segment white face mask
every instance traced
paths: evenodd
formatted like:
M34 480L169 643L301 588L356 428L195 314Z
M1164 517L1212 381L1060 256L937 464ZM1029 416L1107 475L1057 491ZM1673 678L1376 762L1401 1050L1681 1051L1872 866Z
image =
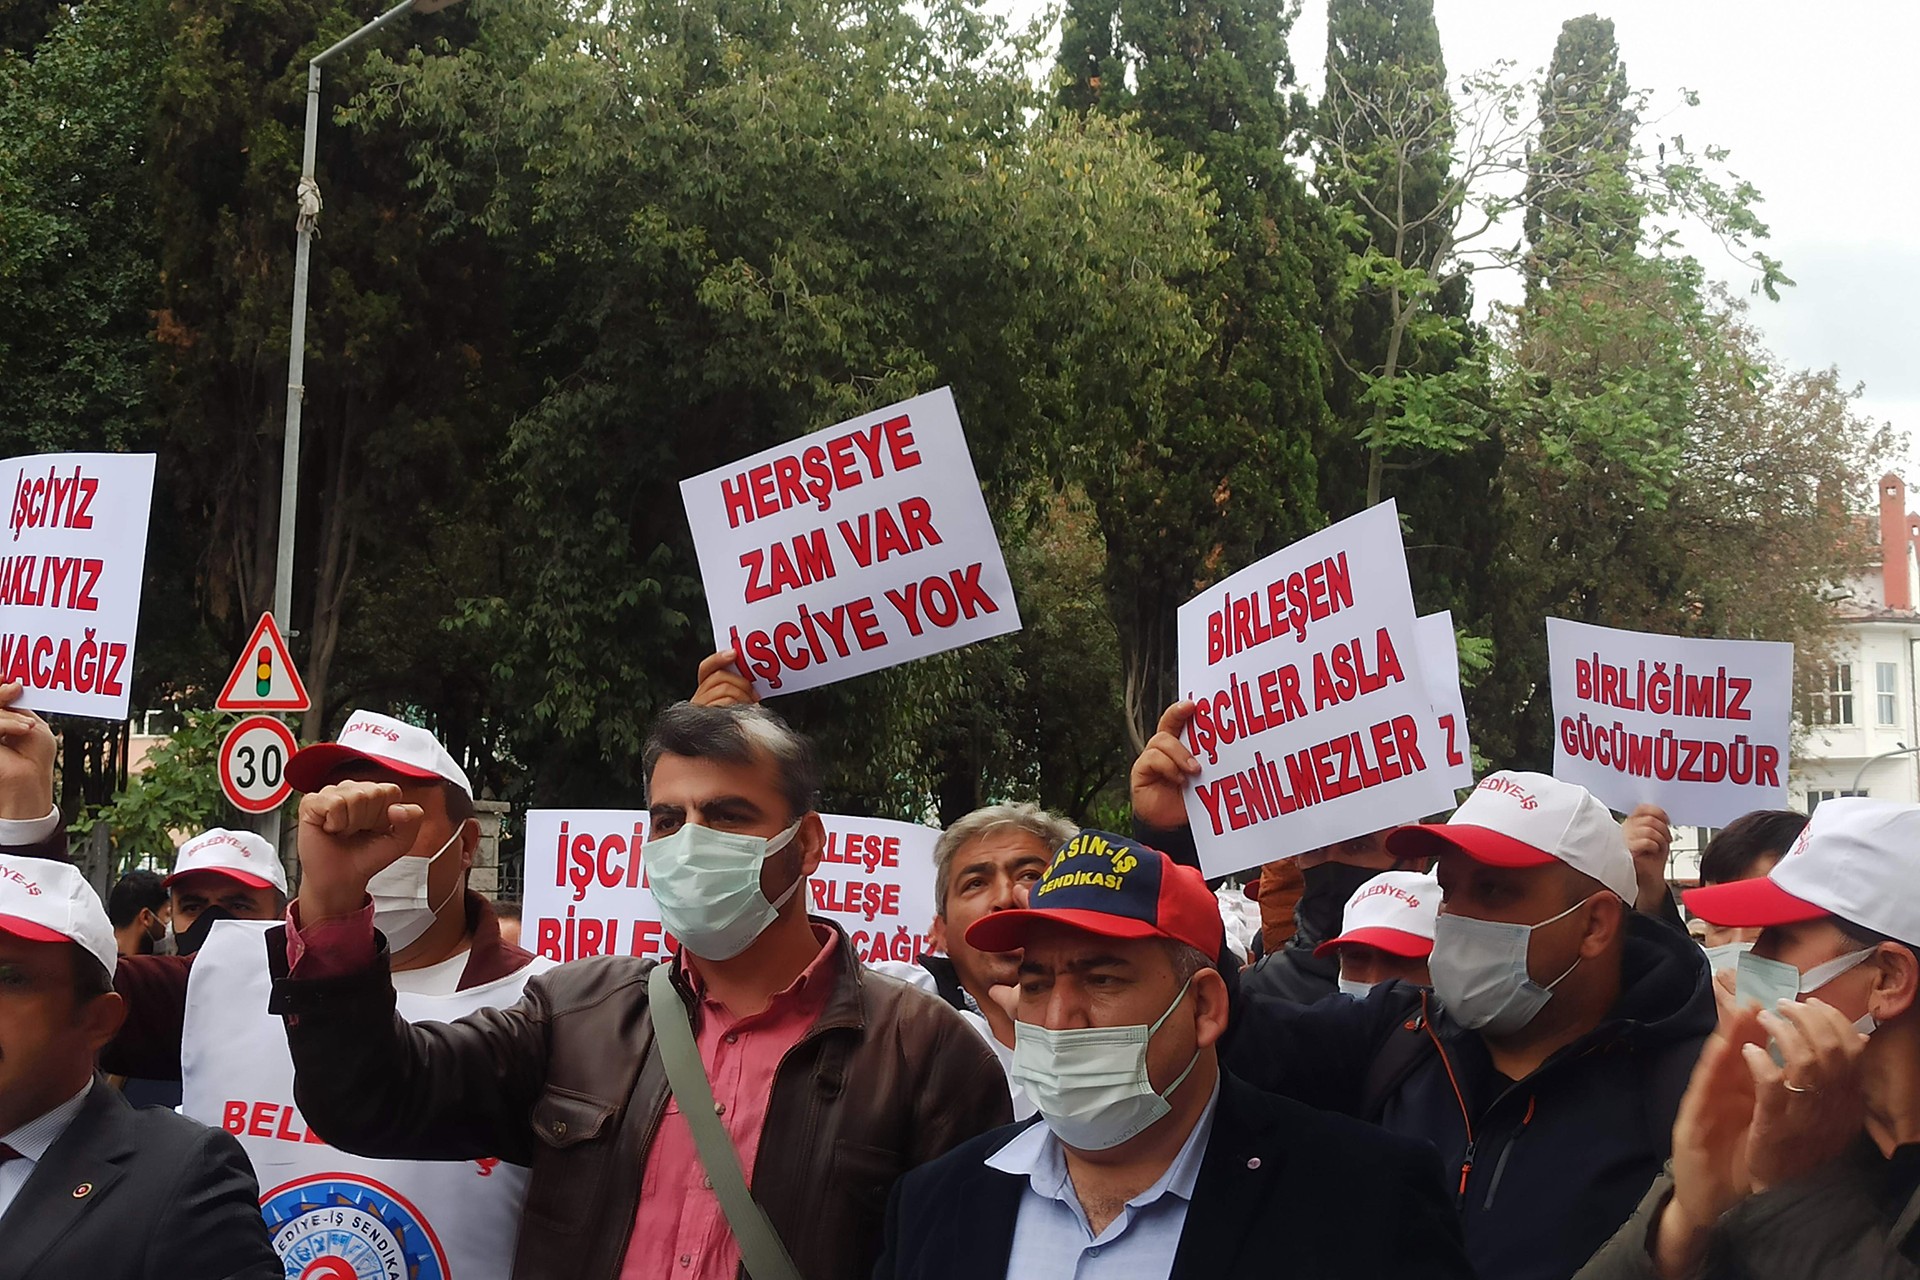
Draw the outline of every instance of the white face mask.
M1751 950L1754 944L1750 941L1737 941L1703 948L1713 974L1736 968L1740 957Z
M1750 1001L1771 1012L1780 999L1795 1000L1815 994L1835 979L1865 962L1874 952L1874 948L1867 948L1839 956L1802 973L1792 964L1747 953L1737 959L1736 1000L1743 1008ZM1864 1014L1854 1022L1855 1030L1871 1036L1879 1025L1870 1014ZM1774 1048L1776 1061L1781 1060L1778 1051Z
M649 885L665 929L696 957L714 961L729 960L749 947L774 920L807 878L801 876L773 903L760 890L761 866L768 857L786 848L798 832L799 820L771 839L686 824L670 835L648 842L643 850Z
M1369 994L1376 984L1347 978L1343 975L1337 978L1337 985L1340 992L1356 999L1365 999Z
M1578 966L1579 960L1545 987L1532 981L1528 968L1528 949L1532 932L1566 917L1586 904L1585 899L1548 920L1532 925L1486 920L1442 912L1438 918L1429 966L1435 994L1452 1017L1467 1028L1496 1035L1509 1034L1527 1026L1551 998L1553 989Z
M397 954L416 941L430 928L438 913L461 887L458 880L438 905L432 904L429 895L429 867L462 836L463 823L432 856L404 855L371 877L366 887L373 903L375 927L386 937L391 952Z
M1054 1134L1066 1145L1082 1151L1105 1150L1129 1140L1169 1114L1171 1108L1165 1096L1178 1089L1198 1062L1199 1051L1163 1094L1153 1089L1148 1073L1147 1052L1150 1039L1178 1007L1191 984L1190 978L1164 1014L1152 1024L1053 1030L1025 1022L1015 1022L1016 1039L1010 1074L1025 1090Z

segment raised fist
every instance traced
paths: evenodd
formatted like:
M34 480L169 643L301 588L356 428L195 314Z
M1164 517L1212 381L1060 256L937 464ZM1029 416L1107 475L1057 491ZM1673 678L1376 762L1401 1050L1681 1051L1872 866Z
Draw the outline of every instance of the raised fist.
M362 908L369 879L412 849L425 816L421 806L402 802L402 788L392 783L347 781L307 794L300 802L297 840L302 872L300 895L302 919L315 920L350 914Z

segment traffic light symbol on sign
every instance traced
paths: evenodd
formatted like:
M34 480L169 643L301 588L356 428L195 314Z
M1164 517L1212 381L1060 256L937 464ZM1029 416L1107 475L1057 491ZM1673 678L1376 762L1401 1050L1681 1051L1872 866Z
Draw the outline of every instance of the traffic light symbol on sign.
M215 703L217 709L245 713L264 711L306 711L311 703L283 638L269 613L262 615L243 648Z

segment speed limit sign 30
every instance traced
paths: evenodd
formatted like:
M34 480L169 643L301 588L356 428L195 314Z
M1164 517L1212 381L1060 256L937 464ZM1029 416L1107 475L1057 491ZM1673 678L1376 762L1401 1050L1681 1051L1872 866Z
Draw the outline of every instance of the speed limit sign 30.
M220 782L229 801L243 812L255 814L271 811L284 802L293 789L286 775L286 764L297 748L296 738L283 722L270 716L252 716L241 721L226 735L219 755Z

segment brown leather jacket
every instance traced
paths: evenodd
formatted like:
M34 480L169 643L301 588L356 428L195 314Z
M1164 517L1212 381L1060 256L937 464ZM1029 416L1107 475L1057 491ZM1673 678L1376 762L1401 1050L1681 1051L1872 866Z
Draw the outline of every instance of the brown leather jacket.
M533 978L518 1005L442 1023L409 1024L396 1015L384 947L372 970L342 978L301 980L285 977L284 946L271 946L277 977L272 1011L285 1016L296 1074L295 1098L309 1125L334 1145L370 1157L428 1159L502 1158L533 1169L513 1274L517 1280L615 1280L633 1228L647 1154L669 1094L649 1018L646 978L654 961L614 956L572 962ZM832 925L842 951L836 985L817 1023L778 1065L752 1186L805 1280L857 1280L870 1274L880 1252L884 1211L894 1181L905 1172L1012 1118L1006 1080L992 1052L955 1012L933 996L862 968L845 934Z

